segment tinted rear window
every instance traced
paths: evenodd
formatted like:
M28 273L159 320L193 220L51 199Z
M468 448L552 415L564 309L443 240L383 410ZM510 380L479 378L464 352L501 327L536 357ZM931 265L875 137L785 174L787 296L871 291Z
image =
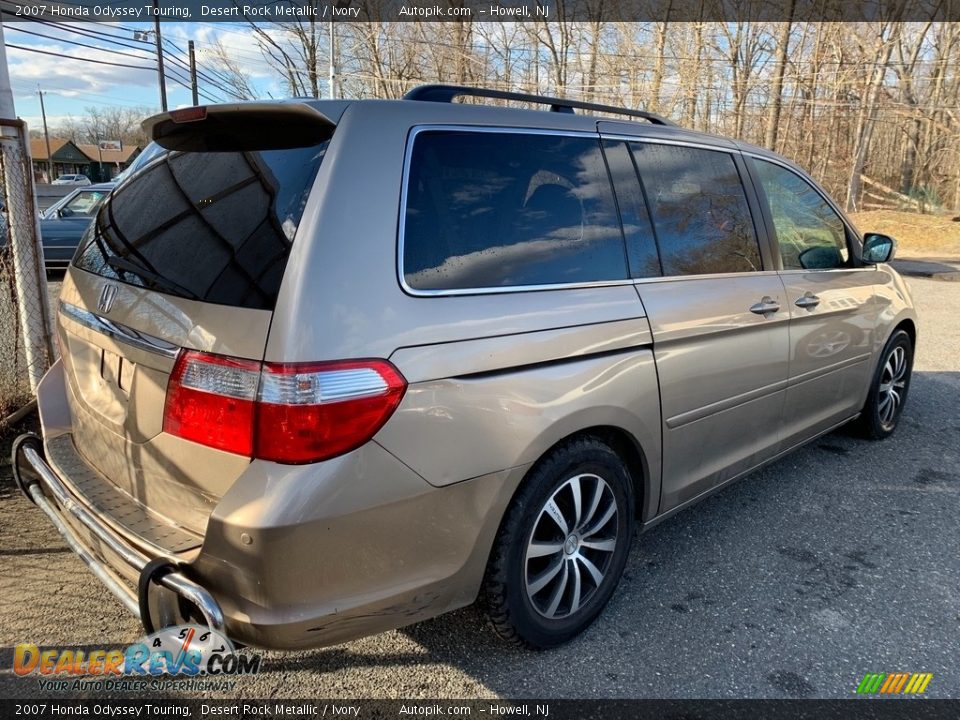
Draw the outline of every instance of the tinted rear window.
M83 240L73 263L79 268L109 278L190 299L233 306L266 309L273 309L289 253L310 191L329 141L309 147L266 151L208 152L165 152L120 186L101 208Z
M762 270L758 241L745 192L733 157L729 153L690 147L641 143L630 144L644 186L655 228L664 275L677 275L751 272Z
M403 267L406 283L413 289L477 289L510 286L527 286L625 279L627 274L624 244L610 183L598 139L519 133L433 131L420 133L415 140L409 173L404 231Z

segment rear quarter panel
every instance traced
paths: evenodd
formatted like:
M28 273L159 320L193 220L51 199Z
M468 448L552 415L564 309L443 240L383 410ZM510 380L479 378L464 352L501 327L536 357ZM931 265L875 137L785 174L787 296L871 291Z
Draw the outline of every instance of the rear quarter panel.
M391 358L411 384L399 409L374 439L432 484L442 486L534 461L551 445L577 430L596 425L615 425L629 432L640 444L659 494L659 397L645 313L630 281L608 286L562 290L418 298L403 291L397 272L397 252L405 153L410 130L419 125L476 125L479 110L454 103L358 103L344 112L319 173L287 267L270 332L265 360L290 362L372 357ZM540 112L522 116L512 113L503 127L541 127L575 121ZM596 132L595 121L583 117L581 131ZM495 111L486 127L499 125Z

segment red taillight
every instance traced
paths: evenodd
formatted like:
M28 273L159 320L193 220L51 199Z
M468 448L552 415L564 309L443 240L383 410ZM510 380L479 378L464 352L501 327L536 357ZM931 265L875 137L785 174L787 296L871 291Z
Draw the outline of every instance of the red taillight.
M263 363L192 351L182 351L170 376L164 418L164 431L205 445L238 454L284 463L304 463L320 461L345 453L367 442L387 421L399 403L406 388L406 381L389 362L378 360L285 364Z

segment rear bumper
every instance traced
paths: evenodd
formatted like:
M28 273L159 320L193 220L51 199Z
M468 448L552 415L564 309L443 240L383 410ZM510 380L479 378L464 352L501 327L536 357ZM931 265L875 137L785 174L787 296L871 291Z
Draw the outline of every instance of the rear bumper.
M218 603L204 587L185 576L173 561L167 561L170 569L162 575L152 572L152 568L160 566L113 532L89 510L75 499L41 454L39 448L28 442L21 450L19 474L24 492L50 519L70 547L122 604L144 622L146 631L152 631L150 616L155 614L150 606L149 589L153 581L158 583L199 610L206 625L219 631L224 629L224 615ZM135 590L104 561L95 556L63 516L68 514L74 523L82 526L99 546L124 563L127 569L143 579ZM174 621L174 608L155 607L156 614L162 623ZM143 572L149 568L151 572L146 578Z
M211 514L200 547L178 553L164 551L147 537L121 528L114 517L97 509L99 498L84 496L83 467L64 462L55 447L72 430L61 365L57 362L37 391L47 453L36 440L16 457L27 495L45 512L74 551L123 604L141 619L146 629L187 621L204 622L239 642L260 647L294 649L328 645L408 625L475 601L490 550L506 505L527 468L522 466L436 489L374 442L337 459L308 466L283 466L256 460L222 497ZM166 573L150 574L162 562Z

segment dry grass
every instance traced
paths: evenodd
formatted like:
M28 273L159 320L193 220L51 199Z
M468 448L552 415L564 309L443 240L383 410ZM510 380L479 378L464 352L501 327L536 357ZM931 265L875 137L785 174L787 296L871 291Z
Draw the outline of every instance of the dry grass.
M960 261L960 221L954 222L953 215L925 215L907 212L881 210L850 214L851 219L861 232L876 232L892 235L898 242L897 258L938 258L944 260Z

